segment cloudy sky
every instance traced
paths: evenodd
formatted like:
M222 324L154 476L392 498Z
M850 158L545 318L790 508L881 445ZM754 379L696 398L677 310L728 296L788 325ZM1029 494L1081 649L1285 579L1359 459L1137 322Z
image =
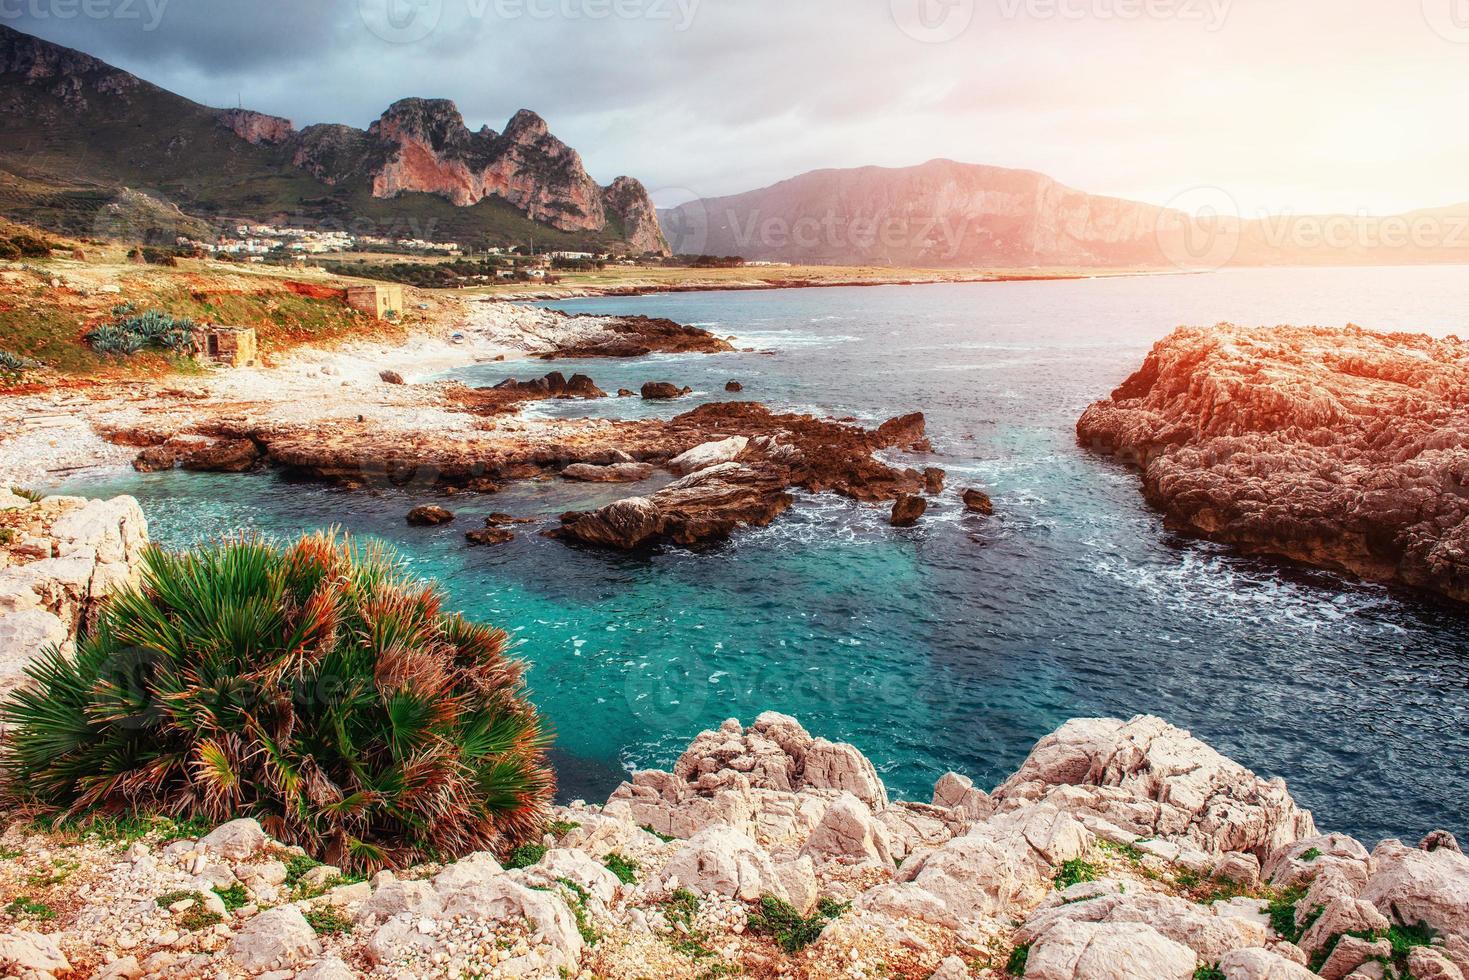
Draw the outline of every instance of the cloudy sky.
M912 165L935 157L1039 170L1078 188L1164 204L1216 187L1238 203L1240 213L1333 211L1382 213L1468 201L1469 0L0 0L0 23L87 51L200 102L256 108L307 124L324 120L366 126L392 101L407 95L452 98L472 125L499 129L519 107L533 108L582 153L593 176L605 183L623 172L642 178L660 204L745 190L820 167Z

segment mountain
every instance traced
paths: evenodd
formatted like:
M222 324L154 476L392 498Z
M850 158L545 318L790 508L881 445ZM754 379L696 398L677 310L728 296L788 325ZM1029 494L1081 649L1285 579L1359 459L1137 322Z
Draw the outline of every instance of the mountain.
M740 255L751 260L930 267L1216 267L1229 265L1469 262L1469 205L1381 218L1340 215L1300 215L1249 221L1199 208L1224 195L1206 190L1186 197L1195 213L1078 191L1037 172L936 160L909 168L866 167L815 171L743 194L697 200L660 213L665 235L676 254Z
M503 133L469 130L453 101L407 98L392 105L368 130L324 123L297 130L289 120L243 109L215 109L192 102L83 53L0 26L0 214L73 233L118 234L130 231L156 241L196 229L205 221L250 220L484 245L532 239L539 245L624 247L637 252L666 251L651 201L640 182L625 176L602 188L587 173L577 152L551 134L542 118L525 109L513 116Z

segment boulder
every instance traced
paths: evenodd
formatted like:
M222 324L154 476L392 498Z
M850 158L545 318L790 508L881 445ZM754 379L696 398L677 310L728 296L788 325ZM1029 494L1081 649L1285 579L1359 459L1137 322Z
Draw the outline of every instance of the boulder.
M371 898L359 911L360 920L374 915L381 922L403 913L409 913L415 916L437 916L441 908L441 897L435 886L429 882L413 880L401 880L388 873L375 880L376 887Z
M449 865L433 878L433 889L441 896L445 896L467 886L484 883L503 873L503 868L495 857L487 852L476 852ZM412 909L418 914L435 914L432 910L425 909Z
M790 897L770 856L749 837L730 826L714 825L699 832L674 854L659 874L659 881L669 894L681 886L699 895L717 894L752 903L769 894L788 901Z
M992 515L994 511L993 503L989 495L978 489L971 488L963 491L961 498L967 511L987 515Z
M940 494L944 489L946 478L946 473L942 468L928 467L923 470L924 493L931 496Z
M564 468L560 474L563 478L577 481L610 483L637 482L647 479L653 475L654 468L651 464L634 462L628 462L602 466L589 464L573 464Z
M646 400L665 400L678 398L687 393L687 389L681 389L670 382L648 382L641 387L641 397Z
M1310 927L1301 937L1298 944L1310 957L1325 949L1338 935L1350 932L1374 933L1387 930L1392 923L1368 901L1339 894L1328 899ZM1305 902L1297 904L1297 922L1301 922L1303 917L1314 915L1318 906L1307 906ZM1359 961L1348 966L1347 972L1359 965Z
M198 847L233 862L247 861L269 845L270 841L258 821L252 818L243 818L230 821L216 828L198 842Z
M393 370L384 370L379 373L380 380L386 384L397 385L405 385L405 380L402 374Z
M229 956L244 969L259 972L275 968L287 968L320 953L320 945L312 928L299 908L291 904L263 912L250 919L231 940L228 947Z
M1247 939L1232 919L1220 917L1208 908L1182 898L1141 892L1130 889L1091 897L1064 895L1060 904L1044 906L1030 917L1017 934L1017 942L1039 942L1053 930L1064 928L1071 922L1144 924L1170 940L1190 948L1201 961L1213 963L1230 951L1246 944ZM1254 932L1262 943L1264 936Z
M985 792L977 788L969 777L950 772L936 782L931 805L953 812L958 819L969 821L984 820L993 813L993 803Z
M685 475L708 467L735 460L747 447L749 440L746 436L733 436L726 439L704 443L673 458L667 464L668 468L676 474Z
M414 526L437 526L454 521L454 513L438 505L422 505L411 509L406 518L408 524Z
M725 383L725 391L731 393L737 393L743 391L743 386L739 381L731 380Z
M896 448L918 452L926 452L932 449L925 435L926 421L922 412L916 412L891 419L881 424L872 434L871 441L875 448Z
M916 524L926 511L927 503L923 497L912 495L902 495L897 498L892 508L890 518L890 524L895 527L910 527Z
M802 853L809 856L818 864L833 862L848 865L875 865L891 868L893 861L887 832L882 824L875 820L868 805L849 793L843 793L827 810L803 847Z
M1055 795L1073 814L1101 818L1140 837L1155 838L1214 855L1240 850L1263 858L1316 833L1310 813L1297 807L1281 779L1265 780L1183 731L1154 716L1138 716L1126 722L1115 719L1074 719L1038 742L1018 771L995 790L993 797L1002 808Z
M938 968L930 975L929 980L969 980L970 974L967 966L964 960L957 956L950 956L941 962Z
M261 463L261 453L255 442L249 439L216 439L206 441L196 447L180 452L177 458L178 465L183 469L198 472L243 473L255 468Z
M1115 923L1095 923L1075 921L1050 932L1029 950L1024 976L1031 980L1193 980L1198 959L1192 949L1165 937L1146 924L1133 922Z
M622 398L632 397L637 393L632 390L625 388L620 388L617 392L617 397Z
M1318 980L1317 976L1303 966L1270 951L1260 948L1237 949L1226 954L1219 960L1218 967L1227 980Z
M1353 884L1353 893L1357 893L1368 878L1369 854L1364 846L1347 834L1332 834L1306 836L1278 849L1266 862L1263 873L1266 879L1277 887L1284 888L1310 884L1318 876L1330 870L1338 871Z
M1469 859L1457 851L1444 847L1431 851L1408 847L1399 841L1390 839L1382 842L1372 853L1372 873L1359 896L1399 924L1412 925L1423 922L1441 934L1469 940Z
M1340 980L1370 961L1374 962L1390 957L1392 953L1392 946L1386 939L1376 940L1369 940L1349 935L1342 935L1318 971L1322 980Z
M1407 956L1408 973L1416 980L1464 980L1464 972L1441 951L1432 947L1418 946L1410 949Z
M11 974L21 974L30 971L47 974L57 974L69 971L71 966L61 949L55 937L24 930L0 933L0 968Z
M1055 865L1085 855L1094 836L1071 816L1045 803L994 817L975 825L969 832L926 854L908 857L898 874L900 880L914 882L942 900L953 914L965 921L978 922L1003 914L1013 906L1036 902L1050 890Z
M294 975L296 980L356 980L357 974L352 971L343 960L335 956L331 956L321 960L311 967Z
M514 540L515 536L512 532L496 527L487 527L466 532L466 540L470 546L488 546L502 544Z

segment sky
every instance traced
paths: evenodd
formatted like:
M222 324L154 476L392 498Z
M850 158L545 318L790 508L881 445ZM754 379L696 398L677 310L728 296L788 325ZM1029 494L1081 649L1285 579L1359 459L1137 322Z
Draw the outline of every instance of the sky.
M602 184L623 173L642 179L659 205L750 190L818 167L908 166L937 158L1037 170L1080 190L1181 207L1203 194L1246 215L1330 212L1384 214L1469 201L1469 0L0 0L0 23L86 51L198 102L249 107L307 124L338 121L365 128L389 103L406 96L451 98L472 126L500 129L518 108L533 108L580 154Z

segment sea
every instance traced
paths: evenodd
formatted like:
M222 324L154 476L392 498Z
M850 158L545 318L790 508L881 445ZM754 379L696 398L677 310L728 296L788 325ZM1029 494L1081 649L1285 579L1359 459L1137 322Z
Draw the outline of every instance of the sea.
M890 528L885 507L808 494L774 523L712 548L625 554L571 547L525 530L503 547L467 548L462 534L493 510L546 521L631 491L553 481L514 484L493 497L454 497L455 524L410 529L403 516L416 503L443 502L422 488L354 493L270 474L109 474L71 481L63 489L92 495L133 494L143 503L155 540L178 548L248 528L281 538L332 526L390 542L413 573L440 581L456 609L509 631L529 669L532 694L554 729L561 798L600 801L633 769L669 766L699 730L773 709L795 716L814 734L858 745L897 797L927 801L939 776L957 770L988 789L1013 772L1037 740L1071 717L1158 714L1263 775L1283 777L1324 829L1348 832L1370 844L1390 836L1414 841L1435 827L1469 835L1469 611L1447 603L1280 562L1239 556L1227 547L1171 534L1142 498L1138 472L1077 446L1074 423L1089 402L1105 397L1139 365L1152 344L1178 325L1324 325L1469 336L1469 270L1451 267L1227 270L1208 274L1046 281L682 293L549 303L575 313L646 314L703 326L756 352L567 362L609 391L662 379L695 389L680 401L543 402L530 410L552 416L667 417L705 402L743 397L785 410L875 423L911 411L924 411L935 453L892 460L947 470L948 486L916 528ZM545 373L541 361L470 366L445 376L483 385ZM996 502L991 518L965 513L959 492L982 487Z

